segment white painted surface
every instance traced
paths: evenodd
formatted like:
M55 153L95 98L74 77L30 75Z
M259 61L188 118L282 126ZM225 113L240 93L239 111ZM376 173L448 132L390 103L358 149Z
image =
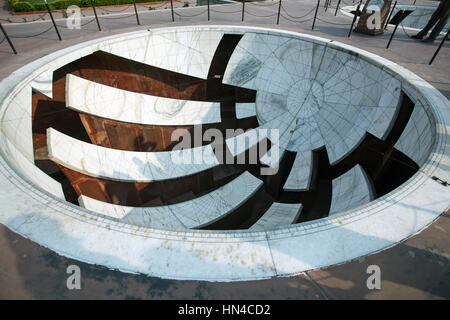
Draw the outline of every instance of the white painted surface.
M285 227L293 223L297 220L301 213L302 208L302 204L298 204L280 203L274 202L258 221L249 228L250 230L259 231L268 230L281 227Z
M148 125L190 125L216 123L221 123L220 110L220 103L182 100L160 97L123 90L93 82L70 74L66 76L66 106L79 112L114 120L125 122Z
M49 158L65 167L90 176L118 181L141 182L149 182L173 179L195 174L220 165L210 145L181 150L158 152L141 152L118 150L87 143L64 134L52 128L47 128L47 145Z

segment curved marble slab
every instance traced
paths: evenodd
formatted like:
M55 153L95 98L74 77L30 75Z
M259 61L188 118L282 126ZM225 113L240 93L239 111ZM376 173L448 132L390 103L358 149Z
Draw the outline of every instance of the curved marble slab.
M230 213L252 197L258 190L262 186L263 182L249 173L245 172L227 184L203 196L187 201L171 205L155 207L132 207L116 205L96 200L83 195L79 196L79 201L80 205L89 210L118 219L125 223L145 227L176 229L199 228L206 226L224 217Z
M426 162L427 156L430 152L434 141L434 137L432 133L435 129L435 124L429 119L432 119L431 110L420 103L416 103L410 118L400 137L395 144L395 148L405 154L416 162L420 167Z
M13 157L15 161L13 165L17 168L18 171L22 173L24 177L25 177L31 181L36 185L38 185L45 189L48 192L60 199L65 200L65 197L61 183L56 180L52 178L31 162L26 159L22 153L16 148L14 144L9 141L4 135L4 134L0 132L0 145L2 149L8 152L9 156Z
M233 137L229 138L225 140L227 147L233 157L235 157L255 146L260 142L267 137L267 130L261 130L258 128L254 128L256 129L251 129L244 132Z
M289 113L285 112L256 128L248 130L243 133L227 139L225 141L230 152L234 156L236 156L255 146L264 139L267 138L271 141L271 143L278 146L281 151L287 149L287 147L293 134L293 123L290 119Z
M367 175L361 166L358 164L345 173L332 181L332 197L329 216L345 211L350 210L370 202L374 199L374 195L371 184Z
M302 210L302 204L278 203L274 202L270 207L258 221L248 229L256 231L261 231L280 227L287 226L294 223L300 215Z
M52 128L47 128L47 146L50 159L66 167L90 176L112 180L134 182L149 182L173 179L195 174L214 167L219 164L211 145L207 145L190 149L160 152L141 152L127 151L107 148L87 143L64 134Z
M277 169L281 160L284 155L285 151L286 150L281 148L277 145L275 144L262 156L259 159L261 163L262 164L274 169Z
M216 50L225 32L219 32L212 30L206 30L194 27L193 30L186 31L166 28L165 31L149 29L145 37L138 33L135 37L131 36L120 41L109 41L103 44L100 49L106 52L139 62L164 69L200 78L207 79L210 66Z
M309 190L312 175L313 163L313 154L310 150L306 152L299 152L297 153L292 167L288 177L283 187L284 190L289 191L304 191Z
M236 103L235 109L236 111L236 118L239 119L251 117L256 116L256 107L255 103Z
M66 81L66 106L71 109L88 114L105 118L124 122L148 125L190 125L216 123L221 123L220 108L220 103L182 100L155 96L137 93L108 86L84 79L71 74L67 74Z
M286 145L287 150L295 152L313 151L325 145L331 165L337 163L356 148L368 132L381 139L385 139L393 125L398 112L401 84L394 76L384 70L382 66L374 65L356 55L351 55L330 43L320 43L289 38L280 38L272 35L253 33L248 33L243 36L231 57L222 82L229 84L257 90L256 103L256 112L259 123L263 125L282 115L283 121L287 126L288 130L283 127L280 131L280 146Z

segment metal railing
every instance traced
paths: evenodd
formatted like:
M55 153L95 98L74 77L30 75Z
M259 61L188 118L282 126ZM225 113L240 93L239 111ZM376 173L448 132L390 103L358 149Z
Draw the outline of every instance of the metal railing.
M170 0L156 5L141 4L137 4L135 0L130 4L119 9L113 10L109 8L96 7L95 0L90 0L94 18L79 26L84 26L96 21L98 31L102 31L101 25L99 19L124 19L135 15L136 25L141 25L142 21L139 14L138 7L144 7L150 10L159 9L163 7L167 8L170 4L170 11L171 21L175 23L175 17L184 18L193 18L207 14L207 21L211 21L211 13L213 12L222 15L241 13L241 21L245 21L245 15L266 19L272 19L274 24L279 25L282 19L290 22L302 24L312 21L312 30L314 30L317 21L330 25L334 25L340 28L349 26L348 37L350 37L355 24L358 18L356 13L351 23L344 23L333 20L336 16L341 4L349 4L342 0L335 0L336 5L336 9L325 17L318 15L321 5L321 0L299 15L291 12L285 5L282 0L276 0L260 2L241 0L241 5L237 2L230 2L219 6L210 0L206 0L205 9L192 14L185 14L180 9L174 7L174 0ZM3 25L0 22L0 29L4 36L0 43L1 44L6 40L15 55L18 52L13 44L11 38L32 38L46 33L54 28L59 40L63 40L61 34L58 28L71 29L65 26L57 24L54 18L49 4L46 1L47 12L50 17L52 24L49 28L32 35L22 36L18 35L12 36L8 35ZM448 36L448 31L442 41L428 64L432 64ZM327 12L328 8L332 7L333 0L325 0L322 6L323 13ZM357 6L356 12L360 12L360 7L363 5L362 0L358 1L354 0L352 4ZM99 17L96 10L99 9L102 15L106 12L106 14L113 13L115 17ZM133 5L133 11L127 15L119 17L116 15L126 14L126 10L130 9ZM264 14L252 10L257 8L264 11ZM45 15L40 15L38 19L31 21L43 20ZM225 10L220 10L229 7L234 7L232 11ZM388 25L389 17L383 27L385 30ZM391 42L395 32L393 32L389 41L388 46ZM389 18L395 8L396 2L390 13Z

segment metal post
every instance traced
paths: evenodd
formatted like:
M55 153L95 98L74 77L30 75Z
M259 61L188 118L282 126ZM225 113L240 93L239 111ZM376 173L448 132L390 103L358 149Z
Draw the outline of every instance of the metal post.
M17 54L17 52L10 39L3 27L1 23L0 24L0 28L4 35L6 39L14 53L15 54Z
M339 9L339 8L341 1L342 0L338 0L337 6L335 12L334 16L335 15L336 16Z
M59 39L61 41L62 39L60 35L59 31L57 27L52 14L48 4L47 1L48 0L45 0L45 2L48 12L50 16L55 29Z
M243 4L242 7L242 23L244 21L244 17L245 7L245 0L243 0L242 3Z
M316 8L313 22L312 26L312 30L314 30L315 23L317 14L320 4L320 0L318 0L318 2Z
M208 0L207 3L207 9L208 17L208 21L210 21L210 0Z
M170 0L171 6L171 10L172 22L174 22L174 11L173 4L173 0Z
M429 63L429 65L431 65L438 53L443 45L445 41L449 35L450 29L449 29L444 37L441 42L438 48L434 54L432 58Z
M93 0L90 0L94 13L96 20L99 31L101 31L100 23L99 22L95 7Z
M277 22L276 24L278 25L279 23L280 15L281 5L282 1L280 0L279 1L279 5L278 9Z
M351 34L351 33L353 29L354 23L355 23L357 18L357 14L359 11L362 1L358 4L358 5L355 13L353 19L348 35L349 38Z
M387 21L386 19L386 23L384 29L388 29L387 28L389 21L390 20L393 13L395 9L397 2L396 0L394 4L394 5L389 15Z
M393 38L396 31L398 27L398 24L396 24L394 29L392 33L388 43L386 47L386 49L388 49Z
M140 24L139 18L137 10L136 2L137 1L133 0L135 12L136 15L137 25L141 25Z

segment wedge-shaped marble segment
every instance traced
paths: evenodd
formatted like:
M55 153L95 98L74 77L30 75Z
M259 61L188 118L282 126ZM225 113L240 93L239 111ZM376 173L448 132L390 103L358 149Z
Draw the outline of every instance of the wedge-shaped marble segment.
M402 152L412 159L420 166L424 165L431 151L435 139L434 134L436 130L434 122L430 120L432 117L430 109L425 107L421 104L416 104L409 120L404 130L395 145L395 148Z
M289 191L304 191L309 190L312 175L313 165L313 154L310 150L306 152L299 152L297 153L292 167L288 177L283 187L284 190Z
M170 209L168 206L153 207L134 207L117 205L97 200L84 195L81 195L78 199L80 206L97 213L120 220L121 222L144 227L178 229L186 229L186 228Z
M236 108L236 118L239 119L251 117L256 116L256 108L255 103L236 103L235 110Z
M87 143L64 134L52 128L47 128L47 144L50 159L66 167L90 176L112 180L134 182L149 182L173 179L195 174L219 165L211 145L182 150L158 152L138 152L113 149Z
M288 124L289 130L280 127L280 145L293 152L312 151L325 146L331 164L335 164L342 160L358 146L368 132L381 139L385 139L389 133L398 114L401 83L379 65L375 65L357 55L351 55L337 48L315 42L289 38L277 39L271 35L247 33L243 36L231 57L224 76L224 83L242 86L256 90L256 111L258 122L263 126L283 114L283 123ZM246 71L251 66L251 71Z
M225 141L228 149L232 155L234 157L246 151L255 146L264 139L267 138L268 131L266 129L260 130L260 128L254 128L256 129L251 129L244 132L233 137L226 139Z
M187 201L171 205L155 207L131 207L116 205L96 200L83 195L79 197L79 204L89 210L118 219L126 223L146 227L178 229L195 228L206 226L226 216L252 197L258 190L262 186L263 182L247 172L245 172L227 184L203 196Z
M329 216L355 208L370 202L374 199L374 193L369 179L363 168L358 164L342 175L332 181L332 198Z
M293 223L297 220L301 213L302 209L302 204L280 203L274 202L258 221L249 228L250 230L261 231L279 227L285 227Z
M66 106L77 111L92 115L124 122L148 125L190 125L216 123L221 123L220 108L220 103L214 102L188 101L142 94L124 90L104 85L81 78L74 75L68 74L66 78Z

